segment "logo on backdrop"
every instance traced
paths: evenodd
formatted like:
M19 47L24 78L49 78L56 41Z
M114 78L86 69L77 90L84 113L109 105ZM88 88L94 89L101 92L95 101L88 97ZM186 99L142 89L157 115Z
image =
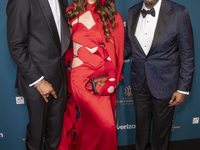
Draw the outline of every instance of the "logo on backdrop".
M132 59L128 59L124 60L125 63L129 63L131 60Z
M124 88L124 92L125 90L124 94L129 97L132 96L131 86L126 86L128 87Z
M117 103L121 103L123 105L133 105L134 103L133 99L132 94L131 86L129 85L125 87L124 90L123 98L119 100L117 100Z
M172 121L171 131L175 131L175 129L180 129L180 126L176 126L174 122L174 118Z
M124 27L126 27L126 20L124 23Z
M133 125L126 124L128 125L122 125L118 126L117 124L117 130L126 130L135 129L136 127L136 125L132 124Z
M194 119L193 117L193 124L199 124L199 117L195 117Z
M125 87L124 90L124 94L122 95L124 95L122 99L123 100L118 101L118 103L122 103L124 105L133 105L134 103L133 99L132 94L131 86L129 85Z
M3 138L3 133L0 133L0 138Z
M24 97L23 97L19 96L21 97L16 97L16 104L24 104Z

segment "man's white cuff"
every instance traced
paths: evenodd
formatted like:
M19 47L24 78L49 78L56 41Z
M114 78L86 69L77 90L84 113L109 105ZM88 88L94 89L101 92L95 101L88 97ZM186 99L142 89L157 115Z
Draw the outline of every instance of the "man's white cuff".
M189 95L189 92L188 92L177 90L179 92L186 95Z
M43 79L44 79L44 76L43 76L34 82L30 84L29 83L29 87L32 87L33 86Z

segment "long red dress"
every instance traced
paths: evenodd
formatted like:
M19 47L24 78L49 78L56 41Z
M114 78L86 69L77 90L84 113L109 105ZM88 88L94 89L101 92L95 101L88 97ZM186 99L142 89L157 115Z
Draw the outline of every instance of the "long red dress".
M77 133L77 137L75 137L76 145L75 150L117 150L117 144L116 129L114 121L114 117L115 99L115 95L106 96L102 96L94 95L92 91L86 90L85 85L89 79L101 76L106 74L105 67L105 63L106 57L110 55L108 50L102 46L102 44L107 45L104 37L100 31L97 23L89 29L82 23L78 21L72 27L72 41L81 45L76 54L73 55L73 59L78 58L82 61L82 64L78 66L71 69L71 93L72 91L71 105L67 107L67 113L65 116L63 131L64 130L58 150L69 150L73 149L73 140L69 140L69 137L74 137L73 133L69 132L69 128L73 130L75 126ZM91 4L87 3L87 8L81 15L89 11L90 11L93 17L95 17L94 7L95 3ZM78 122L74 120L76 113L70 107L75 107L76 103L80 112L80 118ZM93 54L89 49L96 48L94 47L98 47L96 51ZM72 121L75 125L68 123ZM71 142L72 146L69 146L69 142ZM74 20L70 20L71 24ZM121 71L121 67L117 69ZM113 42L114 40L112 37L111 39ZM67 139L67 137L70 133L70 135ZM118 74L118 79L120 76ZM96 21L96 18L93 19ZM78 140L76 139L78 136ZM123 36L123 30L122 33Z

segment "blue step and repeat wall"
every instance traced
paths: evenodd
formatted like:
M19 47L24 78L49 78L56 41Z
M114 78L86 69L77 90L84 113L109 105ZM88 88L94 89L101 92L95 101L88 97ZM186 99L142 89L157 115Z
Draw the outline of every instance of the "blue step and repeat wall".
M1 0L0 3L0 72L0 150L25 150L25 138L26 126L28 122L28 115L25 100L17 94L17 90L15 88L15 77L17 68L9 53L7 45L6 36L6 5L8 0ZM195 73L192 90L183 103L176 107L172 127L170 140L173 141L191 139L195 139L200 138L200 126L199 122L200 112L200 64L200 42L200 20L198 16L200 13L199 7L200 5L200 0L175 0L173 1L184 5L188 9L190 14L193 28L194 32L195 46ZM125 60L124 68L123 70L124 78L119 87L118 90L119 95L117 101L118 115L117 126L118 144L119 146L128 145L133 145L135 140L135 128L134 103L132 98L132 94L130 84L130 64L131 58ZM121 14L125 24L126 18L126 13L129 8L133 5L141 1L142 0L116 0L116 7L117 11ZM73 0L69 0L70 4Z

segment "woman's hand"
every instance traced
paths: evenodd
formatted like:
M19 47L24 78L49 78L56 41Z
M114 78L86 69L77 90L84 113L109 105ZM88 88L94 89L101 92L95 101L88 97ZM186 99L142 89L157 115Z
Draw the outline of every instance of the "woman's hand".
M98 95L102 95L105 96L113 94L115 92L115 88L116 78L115 68L110 58L111 57L108 57L105 62L105 69L108 75L108 79L107 83L103 86Z
M107 83L104 85L98 94L100 96L105 96L113 94L115 91L115 79L113 78L109 79L108 79Z

